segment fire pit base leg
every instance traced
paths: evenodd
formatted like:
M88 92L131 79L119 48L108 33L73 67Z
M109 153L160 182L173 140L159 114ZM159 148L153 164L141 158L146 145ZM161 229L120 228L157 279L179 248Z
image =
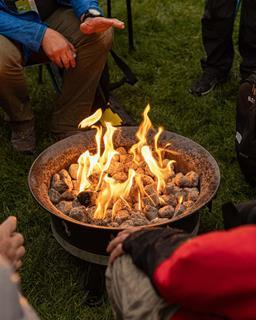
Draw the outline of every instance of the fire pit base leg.
M88 271L84 279L84 286L85 292L84 303L88 306L92 307L96 307L100 306L103 302L104 301L105 285L105 273L106 267L104 266L90 263L88 266Z

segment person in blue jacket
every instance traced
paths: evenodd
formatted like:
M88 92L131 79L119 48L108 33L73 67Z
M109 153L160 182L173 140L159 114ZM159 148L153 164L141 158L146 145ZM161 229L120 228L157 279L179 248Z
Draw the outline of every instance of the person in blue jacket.
M51 131L61 137L70 135L76 132L79 122L90 114L98 83L107 60L108 53L112 43L112 27L123 29L124 23L116 19L104 18L96 0L0 0L0 106L4 109L12 130L11 143L15 150L23 152L33 152L35 148L34 117L30 104L29 96L23 69L26 64L50 60L59 67L64 69L62 91L57 101L51 120ZM20 3L26 2L30 9L23 11Z

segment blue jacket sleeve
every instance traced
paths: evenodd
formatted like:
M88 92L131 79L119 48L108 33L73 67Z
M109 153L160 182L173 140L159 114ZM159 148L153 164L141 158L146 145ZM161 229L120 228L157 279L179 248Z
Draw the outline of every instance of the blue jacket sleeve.
M43 37L47 27L45 24L38 22L32 20L37 17L32 17L33 13L30 12L29 15L25 14L21 15L14 15L4 11L0 11L0 34L5 36L22 44L32 50L38 52L40 48Z
M80 18L82 14L89 10L90 9L96 9L102 13L102 11L99 6L98 1L99 0L58 0L58 4L59 3L63 5L72 5L73 8L77 17Z

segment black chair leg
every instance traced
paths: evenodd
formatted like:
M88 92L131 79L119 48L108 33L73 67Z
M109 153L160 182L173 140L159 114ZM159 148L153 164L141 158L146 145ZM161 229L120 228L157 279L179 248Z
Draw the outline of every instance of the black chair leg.
M131 51L135 49L133 35L133 28L132 15L131 0L126 0L127 12L128 28L128 38L129 46L129 50L131 50Z
M111 0L107 0L107 15L110 19L111 17L112 8L111 5Z

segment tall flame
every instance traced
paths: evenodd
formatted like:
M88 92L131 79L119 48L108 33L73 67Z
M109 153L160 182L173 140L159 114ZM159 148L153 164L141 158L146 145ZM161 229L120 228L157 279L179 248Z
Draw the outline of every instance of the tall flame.
M98 195L96 201L96 208L94 214L94 219L102 219L106 217L108 208L112 208L112 215L116 215L117 200L120 199L129 207L128 199L132 188L135 187L137 194L138 209L142 210L144 205L143 198L148 198L153 205L155 200L145 191L143 181L143 175L130 168L128 172L128 178L123 182L119 182L107 174L114 157L119 154L115 149L113 141L113 137L116 130L110 123L106 123L106 130L103 136L103 127L93 126L96 130L95 141L96 139L96 152L91 154L88 149L79 157L78 162L79 166L78 171L78 182L80 186L80 192L88 190L97 191ZM172 164L173 160L167 161L163 161L163 153L166 149L158 147L158 142L160 137L163 132L163 128L159 128L156 134L152 145L148 145L147 138L149 131L153 126L148 116L151 107L148 104L143 113L143 120L136 134L138 141L130 148L129 152L133 157L133 162L138 163L144 161L157 182L157 191L159 194L165 189L167 180L173 173ZM102 111L99 109L90 117L84 120L80 124L81 127L86 127L97 122L102 115ZM96 176L97 178L97 188L93 187L91 179Z

